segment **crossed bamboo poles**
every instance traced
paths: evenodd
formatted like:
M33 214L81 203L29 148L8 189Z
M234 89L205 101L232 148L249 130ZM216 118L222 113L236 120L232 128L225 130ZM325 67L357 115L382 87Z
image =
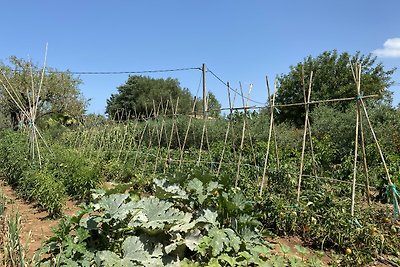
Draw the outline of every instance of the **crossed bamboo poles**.
M356 88L356 97L311 101L311 96L313 77L313 71L309 74L308 89L304 79L304 68L302 72L302 78L304 102L287 104L275 104L277 87L275 82L272 97L268 80L266 77L266 86L268 91L269 101L269 106L248 106L252 90L251 83L246 98L243 92L242 84L239 84L242 107L234 107L237 93L234 89L235 94L232 102L231 95L231 89L228 82L227 86L229 103L229 108L222 108L217 111L229 110L229 118L219 162L211 162L211 158L207 160L202 159L204 149L210 150L208 134L208 116L204 116L201 139L196 165L206 162L218 165L216 173L221 174L221 167L225 164L224 159L226 149L228 145L229 133L235 139L234 123L232 119L234 111L243 110L243 122L241 132L239 149L234 151L237 158L234 186L238 187L241 175L242 161L244 150L244 141L248 133L253 156L255 166L256 160L254 153L254 147L248 121L248 111L253 109L270 108L270 118L267 145L259 191L259 195L262 196L268 176L267 175L268 161L270 157L271 139L274 138L275 150L278 170L280 166L276 134L274 123L274 110L279 107L305 106L305 117L300 164L297 187L297 202L300 202L302 182L303 174L306 143L308 133L313 166L313 177L320 178L316 173L316 163L313 149L311 125L309 118L310 105L325 103L348 101L356 101L356 117L355 140L351 204L351 215L354 216L355 208L355 197L357 177L358 146L361 145L363 164L363 170L365 178L365 190L368 203L370 203L370 189L364 139L363 113L366 119L384 167L389 190L391 189L395 210L399 209L398 200L399 196L393 183L381 148L368 114L364 99L377 97L377 95L361 96L361 82L362 66L356 63L350 65ZM185 161L184 156L189 133L194 117L190 115L184 138L180 138L177 120L178 114L179 98L174 102L171 97L163 108L161 104L156 108L154 100L152 110L146 106L146 110L151 110L152 117L157 120L161 119L161 128L156 124L151 130L149 126L150 120L146 120L138 141L134 140L138 122L137 120L133 127L133 136L128 137L128 125L125 126L125 130L121 131L122 141L119 147L118 160L122 157L124 149L136 149L133 165L136 166L143 143L143 139L147 131L149 137L148 148L152 147L152 140L156 134L157 148L153 172L156 173L160 160L163 164L163 173L173 161L177 161L180 169ZM36 88L34 81L32 65L30 66L31 88L25 90L28 102L28 108L22 101L16 88L12 85L5 72L1 70L0 83L7 94L28 122L29 132L29 149L33 160L37 159L40 166L42 160L39 143L40 138L47 145L36 124L39 102L45 74L48 48L46 44L46 50L39 83ZM106 131L103 131L98 150L97 157L105 147L110 145L104 141L112 136L106 136ZM173 138L177 139L179 151L179 159L173 159L171 155ZM167 134L165 123L169 108L172 115L172 126L169 134ZM160 159L163 137L167 142L167 150L164 156ZM197 97L195 97L191 114L195 114ZM124 165L128 158L128 153L124 154ZM146 162L149 155L145 154L144 161ZM83 140L87 140L89 136L84 136ZM79 143L76 138L75 145ZM206 113L214 110L206 110Z

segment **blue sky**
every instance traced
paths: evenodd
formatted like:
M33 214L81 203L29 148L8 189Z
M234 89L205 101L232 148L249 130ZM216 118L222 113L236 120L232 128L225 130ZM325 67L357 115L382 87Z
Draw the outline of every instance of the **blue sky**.
M198 67L204 62L215 73L236 88L241 81L246 92L253 83L252 99L265 103L267 98L265 75L269 75L271 84L275 76L289 71L289 66L299 62L308 55L316 56L324 51L335 49L352 53L359 51L366 54L375 51L387 69L400 66L400 38L400 21L400 4L399 0L377 1L346 0L324 1L318 0L288 1L229 1L225 0L181 1L174 0L118 1L21 1L15 0L2 3L0 51L0 59L4 60L13 55L25 58L31 57L34 61L42 65L46 43L48 43L48 65L60 70L83 71L134 71ZM128 75L113 75L93 76L81 75L84 84L80 87L84 96L92 100L88 112L104 113L107 98L128 79ZM189 71L158 74L152 77L171 77L179 79L182 86L190 89L194 95L198 91L201 71ZM226 88L209 74L207 80L208 90L213 91L224 107L228 106ZM394 104L400 103L400 69L392 77L398 84L390 88L394 93Z

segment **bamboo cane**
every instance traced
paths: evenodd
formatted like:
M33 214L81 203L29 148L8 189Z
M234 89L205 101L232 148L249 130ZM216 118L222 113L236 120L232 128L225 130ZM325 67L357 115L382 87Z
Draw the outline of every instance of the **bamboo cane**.
M237 164L237 170L235 182L235 188L238 187L238 183L240 175L240 172L241 162L243 154L244 142L246 126L246 119L243 120L242 134L240 146L238 163ZM249 104L248 103L252 89L252 84L250 84L248 95L246 102L245 104L244 97L241 83L240 82L240 87L242 99L242 102L245 107ZM245 113L244 112L244 116L246 116L246 109L244 109Z
M304 132L303 136L303 140L302 149L299 175L297 193L297 202L301 201L300 200L301 186L303 170L304 159L305 145L307 132L309 111L309 104L308 104L310 100L312 85L313 71L311 71L310 75L310 79L309 84L307 101L305 105L305 111L306 109L305 117Z
M265 185L266 176L266 172L268 163L269 154L271 137L273 127L274 115L274 109L273 107L275 102L276 92L276 80L274 83L274 90L273 94L272 103L270 102L272 104L270 108L270 124L268 136L267 150L266 155L264 161L264 165L262 179L260 186L259 194L261 197L263 193L263 189ZM267 80L267 84L268 92L270 91L268 82L268 78Z
M228 121L227 129L225 133L224 144L224 146L220 156L220 160L217 171L217 176L219 176L223 160L225 151L226 150L227 142L229 136L229 132L231 125L231 117ZM230 87L229 82L227 82L227 86L229 102L231 108L230 95Z
M184 151L186 144L187 140L191 125L193 117L191 116L190 115L188 125L186 129L185 135L182 146L181 147L179 163L179 168L180 168L182 163L184 152ZM197 98L198 97L195 97L192 109L192 114L194 111L196 106Z
M173 122L172 124L170 136L168 144L166 157L165 160L166 164L164 164L164 174L168 166L172 161L171 155L170 154L173 137L173 135L175 127L177 110L178 110L179 96L176 101L176 105L174 110L174 108L172 100L172 98L170 99L171 103L171 106L173 114Z

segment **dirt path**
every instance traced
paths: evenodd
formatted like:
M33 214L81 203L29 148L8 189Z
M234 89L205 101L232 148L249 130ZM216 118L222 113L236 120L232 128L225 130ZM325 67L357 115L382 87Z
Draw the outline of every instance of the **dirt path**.
M28 257L32 257L37 249L41 246L44 241L52 235L52 228L56 227L59 221L60 220L48 219L48 212L39 210L34 204L30 204L19 198L11 187L4 183L4 181L0 180L0 190L7 199L6 214L10 215L17 211L21 217L22 232L21 237L23 244L28 244ZM67 201L66 205L64 209L64 214L71 215L80 209L71 201Z

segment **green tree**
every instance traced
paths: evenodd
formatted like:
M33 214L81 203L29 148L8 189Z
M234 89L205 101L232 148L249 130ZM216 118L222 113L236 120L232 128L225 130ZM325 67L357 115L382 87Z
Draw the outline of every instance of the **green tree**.
M207 99L207 111L208 109L207 115L210 117L215 118L219 117L220 113L221 105L214 94L212 92L208 92ZM199 98L196 103L195 109L195 113L197 117L202 117L203 115L203 102L202 98Z
M387 88L392 84L391 77L395 69L385 70L382 63L376 63L376 58L370 55L362 55L358 52L353 56L347 53L338 54L336 50L324 52L315 58L309 56L295 66L291 66L289 74L283 74L278 77L278 83L279 85L275 103L279 104L300 103L304 102L304 88L308 89L311 71L313 71L311 100L324 100L356 96L355 82L352 74L351 65L357 62L362 65L361 84L361 90L364 95L377 94L380 96L380 100L391 101L391 96ZM283 107L276 115L277 121L286 121L294 123L297 126L303 125L305 111L304 106L296 106L292 107ZM339 102L341 103L332 104L336 109L344 111L350 102Z
M68 118L73 119L84 114L88 102L82 95L78 87L82 83L80 79L73 77L69 72L57 72L55 69L47 68L41 84L42 68L28 61L12 56L9 60L10 65L0 62L0 113L10 121L11 125L15 128L21 123L26 123L28 118L23 114L22 109L29 111L33 107L32 100L34 98L38 100L37 104L36 121L51 117L56 119L61 118ZM33 97L33 91L37 95L41 83L40 96Z
M129 118L145 118L154 116L156 110L159 114L172 114L178 101L178 105L177 114L189 114L192 110L194 102L194 98L191 94L188 89L180 87L178 80L170 78L164 79L157 79L145 76L130 76L125 84L118 87L118 94L112 94L107 101L106 112L110 118L120 120L125 120Z

